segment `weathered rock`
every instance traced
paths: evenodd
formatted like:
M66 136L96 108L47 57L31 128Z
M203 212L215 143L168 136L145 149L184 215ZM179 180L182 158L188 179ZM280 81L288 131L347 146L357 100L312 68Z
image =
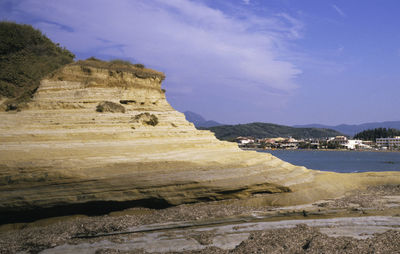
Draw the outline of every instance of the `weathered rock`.
M59 214L83 210L89 207L106 211L111 204L115 208L136 205L142 205L162 207L184 203L232 198L244 198L255 193L272 193L258 202L280 205L304 203L323 198L339 196L349 190L369 185L387 183L400 183L400 174L396 172L353 174L339 174L308 170L282 161L268 154L240 150L236 144L218 141L211 132L196 130L192 124L186 121L184 115L176 111L169 105L161 88L163 74L146 69L121 70L77 63L69 65L43 81L27 109L20 112L0 112L0 213L9 216L15 212L23 212L36 209L44 216L50 211ZM97 104L106 101L123 106L126 112L105 113L96 111Z
M125 109L122 105L112 102L108 101L105 101L101 102L97 105L96 110L98 112L106 112L117 113L117 112L121 113L125 113Z

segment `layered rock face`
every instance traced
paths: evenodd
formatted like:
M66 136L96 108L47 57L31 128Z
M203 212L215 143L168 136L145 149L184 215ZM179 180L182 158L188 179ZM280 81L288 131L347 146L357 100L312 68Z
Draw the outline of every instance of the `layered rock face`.
M391 183L400 183L400 175L395 172L346 175L313 171L284 162L268 154L240 150L236 144L218 141L211 132L196 130L192 124L186 121L183 114L176 111L169 105L161 88L163 74L151 70L134 67L124 69L101 66L95 62L87 61L69 65L43 80L28 108L20 112L0 112L0 213L8 215L14 212L22 212L37 209L63 208L97 204L106 206L107 201L114 205L123 204L128 206L141 205L160 207L185 203L233 198L244 198L257 193L271 193L261 198L263 203L282 205L309 202L318 199L342 195L345 191L370 184Z

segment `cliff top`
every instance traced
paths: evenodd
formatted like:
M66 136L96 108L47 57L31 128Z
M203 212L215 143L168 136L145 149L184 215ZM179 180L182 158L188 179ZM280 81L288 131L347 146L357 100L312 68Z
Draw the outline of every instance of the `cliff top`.
M101 69L112 70L118 72L127 72L131 73L140 78L159 78L162 80L166 79L164 73L160 72L151 69L145 68L144 64L133 64L128 61L120 60L103 61L93 57L91 57L85 60L80 60L70 65L77 65L83 67L89 67Z
M16 110L23 109L32 98L40 84L41 80L48 78L57 77L57 73L66 66L77 65L82 67L82 72L91 68L103 69L118 72L116 73L128 72L139 78L157 78L162 81L166 76L162 73L146 68L141 64L133 64L127 61L120 60L104 61L92 57L88 59L74 62L75 55L57 43L53 42L40 31L29 25L19 24L13 22L1 21L0 27L0 110Z

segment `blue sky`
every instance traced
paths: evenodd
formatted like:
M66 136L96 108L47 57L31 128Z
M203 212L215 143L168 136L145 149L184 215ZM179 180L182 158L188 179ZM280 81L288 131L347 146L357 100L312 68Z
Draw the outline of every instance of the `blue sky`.
M73 51L79 59L95 56L106 60L120 58L142 63L149 67L164 72L167 77L162 86L167 90L167 100L179 111L190 110L222 123L244 123L257 121L291 125L311 123L333 124L399 120L400 98L400 1L394 0L303 0L197 0L66 0L62 1L42 0L0 0L0 19L30 24L42 30L49 38Z

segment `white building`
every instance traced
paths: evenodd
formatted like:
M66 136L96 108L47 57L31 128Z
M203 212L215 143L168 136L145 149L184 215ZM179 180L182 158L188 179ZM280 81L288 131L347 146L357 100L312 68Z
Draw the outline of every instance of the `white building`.
M357 149L355 148L360 148L362 145L363 147L362 140L347 140L347 143L344 145L347 149L352 150Z
M328 139L328 143L332 143L344 146L346 145L348 141L347 137L343 136L335 136L337 137Z
M254 139L253 138L245 137L238 137L234 140L237 140L235 141L241 145L243 145L247 144L254 143Z
M376 144L382 147L392 148L396 147L400 147L400 136L395 136L397 137L389 138L377 138L376 140Z

